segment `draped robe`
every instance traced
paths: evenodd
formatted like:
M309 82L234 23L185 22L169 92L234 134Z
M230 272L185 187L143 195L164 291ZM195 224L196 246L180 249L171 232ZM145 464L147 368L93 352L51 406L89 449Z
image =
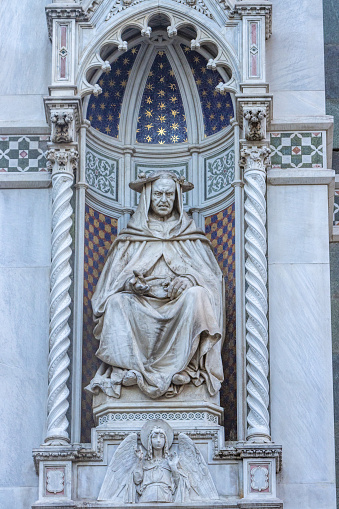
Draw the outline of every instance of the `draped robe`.
M94 392L99 389L114 397L120 397L122 380L127 372L133 372L140 390L153 399L165 395L171 398L183 388L172 382L173 375L184 372L195 386L206 383L210 395L216 394L223 378L221 357L224 317L224 293L222 273L215 259L208 239L183 210L181 186L176 183L176 198L172 215L166 221L150 213L151 193L151 182L144 186L138 208L126 228L120 234L112 246L92 299L92 305L96 324L93 335L101 342L96 355L104 363L89 387ZM168 298L166 285L177 276L185 276L193 286L184 290L182 294L172 300ZM151 289L143 295L136 295L127 284L133 276L135 271L144 274Z

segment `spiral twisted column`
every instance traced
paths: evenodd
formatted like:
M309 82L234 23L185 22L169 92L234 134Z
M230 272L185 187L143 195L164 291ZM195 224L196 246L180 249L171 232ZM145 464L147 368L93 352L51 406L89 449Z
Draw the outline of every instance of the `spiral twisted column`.
M245 213L245 268L246 292L245 296L246 304L246 312L247 374L248 378L247 389L247 402L249 411L247 417L247 440L253 442L270 442L270 428L268 408L269 404L268 363L268 327L267 312L268 308L267 297L267 269L266 252L267 248L266 221L266 167L269 162L270 150L265 146L260 146L245 146L241 152L241 165L244 169Z
M71 299L69 294L71 269L69 261L72 253L70 245L72 241L70 230L72 226L72 209L71 205L73 177L79 154L74 150L59 149L61 150L50 150L48 154L49 165L52 169L52 253L50 283L50 321L49 344L49 358L48 373L49 379L47 409L47 433L45 442L50 445L66 445L69 441L67 429L69 424L66 415L69 405L68 399L69 393L67 382L70 374L68 368L70 361L68 354L70 343L69 337L70 329L68 323Z

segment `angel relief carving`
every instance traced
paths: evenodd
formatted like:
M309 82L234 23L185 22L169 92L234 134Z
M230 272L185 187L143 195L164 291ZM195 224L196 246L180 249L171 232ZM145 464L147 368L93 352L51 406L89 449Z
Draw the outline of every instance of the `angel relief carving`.
M178 453L172 449L173 437L173 430L166 422L160 419L146 422L141 431L140 436L142 447L138 448L138 433L132 433L125 438L116 450L110 463L98 497L100 501L108 500L115 503L178 503L203 500L217 500L219 497L208 469L206 462L192 440L184 433L179 433L178 440Z

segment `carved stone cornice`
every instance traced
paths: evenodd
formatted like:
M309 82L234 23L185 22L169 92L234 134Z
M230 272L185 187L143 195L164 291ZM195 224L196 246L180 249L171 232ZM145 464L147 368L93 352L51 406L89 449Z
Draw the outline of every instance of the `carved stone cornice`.
M49 38L52 39L53 19L76 19L76 21L88 21L89 19L88 14L81 5L77 4L51 4L45 7L48 29Z
M95 449L84 447L80 444L71 446L55 447L51 448L47 446L43 446L33 450L33 456L36 470L39 471L39 462L52 460L59 461L86 462L99 462L103 460L104 452L104 440L110 440L123 441L132 431L116 431L108 430L106 431L97 431L97 440ZM243 442L233 443L222 448L219 447L218 438L218 430L200 430L190 431L186 430L185 432L192 440L197 439L210 439L213 443L213 460L241 460L244 458L276 458L276 472L280 472L282 464L282 446L273 443L267 444L250 444ZM174 435L177 438L179 431L175 431Z
M236 3L233 8L229 13L229 19L240 19L244 16L265 16L265 28L266 40L272 35L272 4L266 1L256 2L246 2Z

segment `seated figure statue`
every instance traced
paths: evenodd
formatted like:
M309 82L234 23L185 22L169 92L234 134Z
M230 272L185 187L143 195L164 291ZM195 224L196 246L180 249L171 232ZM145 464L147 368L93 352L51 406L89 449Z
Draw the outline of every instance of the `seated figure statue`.
M95 324L94 335L100 344L96 354L103 362L88 389L96 394L100 389L109 396L120 398L121 386L138 385L139 389L151 398L176 396L186 384L193 383L196 387L204 382L210 395L215 395L219 391L223 376L221 357L224 315L224 291L222 274L214 256L210 242L183 209L182 193L192 189L193 185L167 171L158 171L149 175L141 174L136 182L130 182L130 187L141 194L139 205L131 220L112 245L92 299Z

